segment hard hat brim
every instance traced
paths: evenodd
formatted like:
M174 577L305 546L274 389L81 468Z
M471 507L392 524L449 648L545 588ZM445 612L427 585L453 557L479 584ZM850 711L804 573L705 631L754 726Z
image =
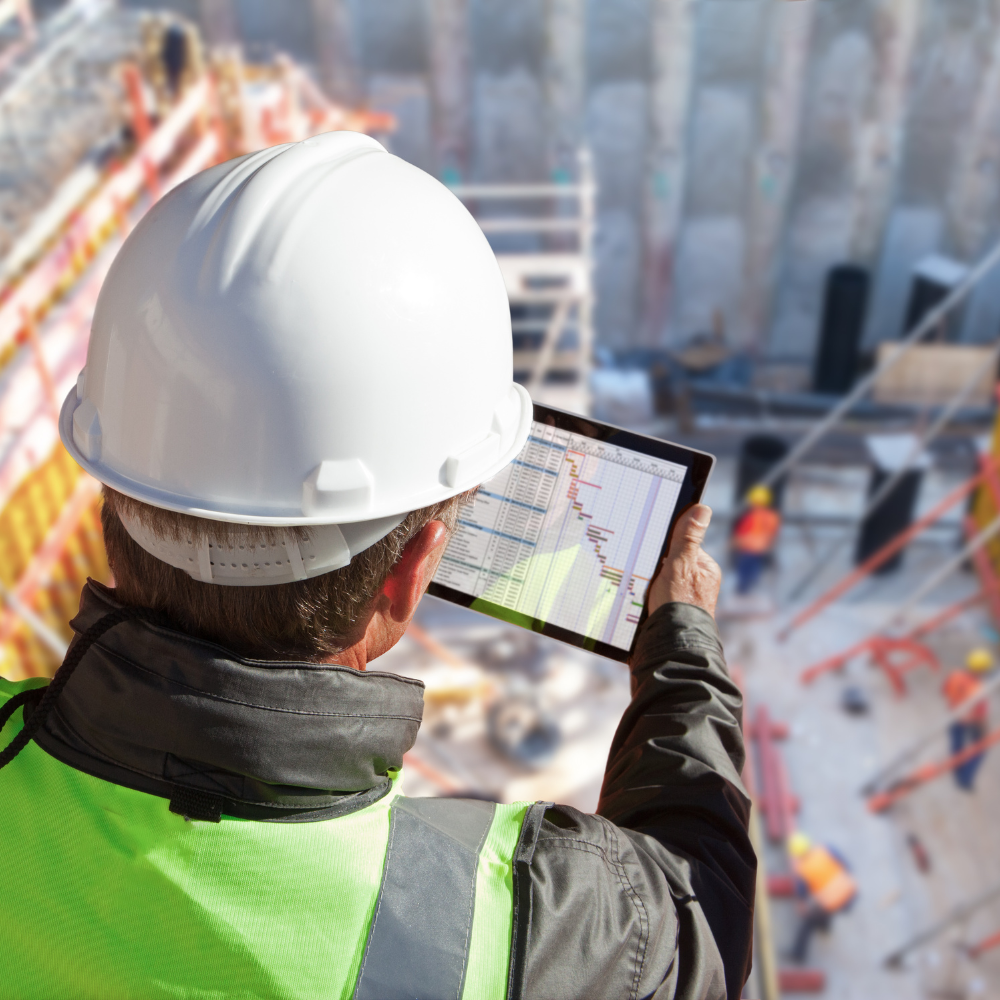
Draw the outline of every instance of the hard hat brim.
M478 472L473 482L456 481L454 485L438 484L417 495L406 509L384 509L377 505L351 516L279 516L267 515L249 505L240 508L206 506L203 501L157 489L124 476L100 461L87 459L76 443L73 431L74 415L81 402L76 386L70 390L61 408L59 419L59 434L65 448L82 469L100 482L125 495L152 506L205 519L230 523L278 527L354 523L395 516L449 499L489 480L513 461L521 451L529 436L533 417L533 404L527 389L514 381L520 407L517 430L510 444L495 462Z

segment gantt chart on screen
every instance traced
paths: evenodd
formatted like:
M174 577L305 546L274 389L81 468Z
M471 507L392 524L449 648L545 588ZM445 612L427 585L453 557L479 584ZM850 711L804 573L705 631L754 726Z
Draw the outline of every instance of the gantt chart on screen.
M436 582L510 610L628 650L631 645L649 582L653 575L686 472L684 466L535 422L520 456L479 490L474 501L461 509L458 526L435 577Z

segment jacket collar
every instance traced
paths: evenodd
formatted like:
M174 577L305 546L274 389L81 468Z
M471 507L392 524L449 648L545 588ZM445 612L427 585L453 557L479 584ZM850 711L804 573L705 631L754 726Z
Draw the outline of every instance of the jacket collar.
M179 789L219 797L225 814L255 819L317 819L352 811L381 798L391 787L389 771L401 768L403 755L414 743L422 715L423 684L417 680L336 665L243 659L216 645L140 620L129 620L110 629L85 654L36 740L46 751L71 766L121 785L174 799ZM71 624L77 635L119 606L111 590L89 581L83 591L80 612Z

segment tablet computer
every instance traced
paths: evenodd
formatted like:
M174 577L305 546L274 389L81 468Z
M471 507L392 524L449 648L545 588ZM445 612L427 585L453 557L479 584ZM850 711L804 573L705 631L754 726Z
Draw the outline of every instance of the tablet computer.
M461 508L457 527L428 592L444 599L623 662L630 656L644 611L646 590L668 546L673 527L681 513L700 501L715 460L713 455L629 431L536 403L530 437L517 459L479 489L474 499Z

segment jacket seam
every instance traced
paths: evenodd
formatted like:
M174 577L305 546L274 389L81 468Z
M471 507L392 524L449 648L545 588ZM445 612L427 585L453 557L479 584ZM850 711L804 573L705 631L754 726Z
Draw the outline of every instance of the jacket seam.
M648 938L648 915L637 891L628 877L624 864L616 858L610 857L606 848L588 841L566 837L546 837L539 839L539 843L552 844L559 844L566 849L576 850L594 855L602 859L607 867L618 879L620 884L632 903L638 917L640 929L633 965L633 981L629 996L630 1000L637 1000L642 964L639 957L640 949L644 952L643 937ZM606 823L612 830L612 842L615 846L617 856L617 838L612 824Z
M183 688L209 700L238 705L262 711L325 718L346 718L380 720L394 719L421 723L422 717L399 714L376 714L337 712L317 712L262 705L225 696L213 694L202 689L175 679L167 678L162 674L143 666L112 650L102 647L104 652L123 661L133 668L158 679L165 684Z
M663 650L657 650L657 660L667 657L677 652L699 652L716 655L722 652L721 646L711 647L700 644L675 644Z
M160 774L133 766L108 755L94 746L60 713L62 723L88 748L87 752L80 750L74 751L84 756L90 756L95 760L137 775L157 781L169 786L179 786L204 791L181 781L175 781ZM336 807L336 802L325 805L309 803L301 804L288 803L288 804L239 797L225 793L218 793L218 797L235 804L279 810L293 810L300 811L313 809L320 810ZM375 785L370 788L344 793L345 796L361 795L379 786ZM46 729L45 735L60 745L67 745ZM44 745L38 744L44 752ZM120 784L110 780L110 784ZM69 745L70 751L75 749ZM54 711L59 711L57 706Z
M197 639L183 632L139 618L137 623L160 638L170 641L180 640L189 647L219 651L224 659L246 666L257 666L273 669L304 669L332 675L353 671L353 668L338 664L315 663L304 660L272 660L240 656L220 644L202 639ZM366 671L364 677L385 677L409 686L425 688L423 681L394 674L388 671ZM90 589L104 605L114 610L123 606L105 596L92 584L96 582L89 578L83 590ZM99 641L94 647L115 654L130 663L135 663L123 654L116 652ZM86 625L79 629L70 622L77 639L86 629ZM72 621L77 620L83 612L81 611Z
M620 857L620 843L617 830L612 824L607 824L610 830L615 862L621 871L621 876L628 885L628 893L639 916L640 930L635 952L632 998L637 998L641 979L641 974L645 959L645 952L649 934L649 916L639 894L629 879L627 869Z
M536 802L529 806L522 821L521 830L511 863L513 897L512 928L507 981L507 1000L522 1000L527 967L527 952L530 942L532 907L532 882L531 864L541 837L541 826L545 813L552 803Z

